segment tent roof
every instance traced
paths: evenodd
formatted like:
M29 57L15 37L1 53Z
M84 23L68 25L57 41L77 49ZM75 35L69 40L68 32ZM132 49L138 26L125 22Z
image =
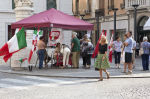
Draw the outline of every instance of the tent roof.
M12 29L18 28L21 27L29 28L38 27L38 28L43 27L51 27L49 26L53 27L66 29L75 30L92 30L94 26L94 25L79 19L74 17L75 16L68 15L64 13L53 8L52 9L36 14L19 21L18 22L12 23Z
M150 30L150 17L145 24L143 28L145 30Z

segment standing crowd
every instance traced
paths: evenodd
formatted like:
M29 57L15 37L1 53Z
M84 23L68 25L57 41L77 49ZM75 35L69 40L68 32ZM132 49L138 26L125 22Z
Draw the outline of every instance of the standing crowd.
M69 66L70 65L72 65L72 68L76 69L79 68L79 63L80 55L82 56L83 60L83 68L89 69L91 64L91 56L93 48L93 44L92 44L90 39L86 36L88 35L84 35L84 38L81 40L80 41L77 37L77 33L75 32L72 33L71 49L68 45L62 44L58 42L56 45L53 55L55 60L56 60L56 64L54 65L56 65L63 69ZM37 44L38 50L37 52L39 60L39 69L42 69L43 68L43 64L44 58L46 55L45 56L46 46L45 41L43 36L41 36Z
M150 43L148 42L148 38L146 37L143 38L143 42L140 43L135 41L132 36L132 32L130 31L124 35L124 42L122 42L119 36L115 38L117 39L116 40L112 42L109 46L113 48L116 68L120 69L120 64L122 63L124 64L124 68L123 73L130 74L132 74L132 70L135 66L134 64L135 60L135 56L137 56L141 55L142 59L142 63L143 69L144 71L149 70L149 61L150 47ZM74 31L72 35L71 48L64 44L57 43L56 46L54 53L54 57L56 60L61 57L64 58L61 60L63 60L61 68L65 68L69 66L70 62L70 60L72 60L71 62L72 68L76 68L75 69L79 68L79 63L80 55L82 56L83 62L83 68L89 69L91 65L91 57L93 53L94 48L92 43L91 42L86 33L83 37L83 39L79 40L77 37L77 33L75 32ZM108 58L108 53L107 55L108 50L108 43L106 38L103 34L101 37L101 40L99 41L98 54L94 65L96 70L98 70L100 75L100 77L99 81L102 81L103 79L102 73L103 71L106 73L107 77L108 80L110 76L109 72L107 72L107 68L110 68L110 64ZM44 37L40 37L40 39L37 44L38 49L39 65L39 69L43 68L44 52L46 45L44 42Z
M124 42L121 42L120 37L116 37L116 40L111 43L110 45L113 49L114 51L114 55L116 68L120 69L120 63L123 63L124 65L124 69L122 73L131 74L132 74L133 67L134 69L135 67L135 56L139 56L140 55L142 59L142 63L143 71L145 71L149 70L149 60L150 48L150 44L147 37L143 37L143 42L142 40L141 44L140 44L134 40L132 36L132 32L130 31L124 35ZM107 44L108 46L107 40L105 36L102 36L100 41L99 44L99 51L95 64L95 69L98 70L99 70L100 77L99 81L101 81L103 80L102 71L104 71L106 73L107 77L108 80L109 78L109 73L105 70L110 67L110 65L108 61L107 51ZM128 73L127 71L128 68Z
M124 35L124 42L122 42L120 41L120 37L118 37L117 36L116 41L114 41L111 45L114 49L115 63L118 68L120 68L120 63L121 61L124 65L124 69L123 73L132 74L132 69L135 68L135 56L139 56L140 55L142 59L143 72L144 71L149 70L149 58L150 42L149 44L148 39L147 37L143 37L143 41L140 43L142 44L140 44L134 40L132 36L132 32L130 31ZM128 72L126 72L127 68L128 65Z

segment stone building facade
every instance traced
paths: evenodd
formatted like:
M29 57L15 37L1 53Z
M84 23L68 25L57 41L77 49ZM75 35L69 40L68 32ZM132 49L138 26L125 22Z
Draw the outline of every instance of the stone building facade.
M150 16L150 12L149 14L150 8L150 0L73 0L73 6L75 6L80 8L78 9L77 9L74 7L73 8L74 15L78 16L79 17L84 16L84 20L86 20L96 25L95 26L93 33L92 31L92 35L94 45L96 42L95 37L96 39L97 31L97 26L95 12L96 10L100 10L104 13L100 15L99 24L100 33L99 31L100 34L102 30L105 30L107 33L107 37L109 42L113 29L114 31L114 11L111 9L116 8L118 8L117 15L116 27L117 31L116 30L118 37L119 35L122 39L123 41L123 35L128 31L132 31L133 33L133 38L134 36L134 9L132 6L132 5L137 4L140 6L137 8L137 28L137 32L136 37L137 35L137 41L141 41L143 36L147 35L150 41L150 32L148 29L147 31L143 30L143 26Z
M11 23L16 22L16 21L29 16L33 14L34 14L47 10L51 8L56 8L56 9L61 11L70 15L72 15L72 2L73 1L69 0L69 3L68 0L5 0L2 2L0 2L0 39L1 37L0 43L0 47L1 47L10 39L12 35L11 34ZM26 6L31 6L30 8L32 9L31 13L28 12L26 16L25 13L20 14L20 12L18 10L23 9L20 7L21 8L17 7L20 6L21 2L24 2ZM61 31L65 33L64 38L64 42L62 43L66 43L70 45L71 37L71 33L72 31L67 30L63 30ZM29 55L29 51L27 51L27 53L23 51L20 51L19 54L16 54L11 58L15 59L22 58L27 56ZM29 31L28 29L27 37L27 41L28 45L27 49L31 49L31 43L30 43L32 40L32 32L34 31ZM6 63L5 64L2 58L4 57L0 57L0 64L10 65L10 60ZM31 5L26 5L25 1L26 2L31 3ZM24 54L22 53L26 53L26 56ZM18 14L17 15L17 10L18 12ZM24 10L26 9L24 8L23 8ZM20 2L19 4L17 3ZM24 57L19 57L22 56ZM12 59L11 62L13 61ZM24 12L23 10L22 12ZM68 39L65 39L66 38Z
M128 16L125 9L125 0L103 0L105 1L104 3L105 7L104 5L104 10L105 14L104 17L101 18L101 30L103 30L107 31L107 35L108 33L107 37L109 41L110 40L112 33L112 32L114 29L114 13L113 9L115 8L119 8L118 9L116 13L116 34L121 37L122 41L123 40L123 36L126 32L127 31L129 30L128 23L129 23L128 18Z
M150 31L148 30L143 30L143 27L149 18L150 16L150 0L126 0L125 3L125 8L127 12L127 13L129 16L129 29L134 32L134 10L132 6L132 5L136 4L140 6L137 7L137 21L136 19L137 27L137 32L136 37L137 35L137 41L141 42L143 37L143 36L147 36L150 42Z
M107 37L109 41L111 34L114 27L114 23L113 18L114 13L112 9L115 8L113 7L120 9L117 12L117 31L118 35L122 36L129 28L128 27L128 15L126 14L125 5L125 0L73 0L73 9L74 15L75 15L79 17L84 16L84 20L88 21L94 24L95 25L94 30L93 32L92 30L92 40L95 45L96 43L96 36L98 36L97 33L97 25L95 12L100 10L99 21L99 31L100 29L99 36L103 29L104 30L107 32ZM80 7L78 9L74 8L76 7Z

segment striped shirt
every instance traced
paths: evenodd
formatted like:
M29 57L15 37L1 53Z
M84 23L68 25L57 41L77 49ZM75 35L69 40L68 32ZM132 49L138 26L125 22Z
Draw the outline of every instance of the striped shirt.
M114 41L113 43L115 51L117 52L121 52L122 42L121 41L117 42L119 41Z

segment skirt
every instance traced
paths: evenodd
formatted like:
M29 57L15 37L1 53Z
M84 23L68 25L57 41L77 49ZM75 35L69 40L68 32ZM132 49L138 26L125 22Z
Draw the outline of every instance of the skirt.
M104 56L105 54L98 54L98 55L95 62L95 69L97 70L101 69L105 69L110 68L110 63L109 65L108 57L106 56ZM105 58L104 59L103 61L103 55Z

